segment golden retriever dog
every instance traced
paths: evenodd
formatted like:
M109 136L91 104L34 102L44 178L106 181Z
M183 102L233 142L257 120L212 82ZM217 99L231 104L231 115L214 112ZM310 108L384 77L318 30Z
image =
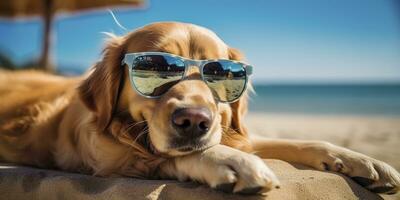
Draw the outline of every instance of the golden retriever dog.
M164 52L195 60L222 59L240 61L242 57L238 50L230 47L208 29L187 23L163 22L147 25L121 37L114 36L110 38L105 47L102 58L88 73L81 77L76 78L56 76L33 71L0 72L0 161L91 174L99 176L125 176L152 179L165 179L192 180L204 183L213 188L229 192L247 194L260 194L279 187L279 181L262 159L267 158L278 159L310 166L316 169L343 173L373 192L394 194L399 190L400 182L399 172L387 164L362 154L325 142L259 138L251 139L248 135L243 119L247 109L247 94L242 95L237 101L226 103L215 100L214 94L209 87L200 77L200 72L196 67L186 72L185 78L174 84L160 98L148 98L139 94L131 87L128 68L123 62L125 54L137 52ZM172 124L179 123L202 124L207 127L200 132L190 129L184 130Z

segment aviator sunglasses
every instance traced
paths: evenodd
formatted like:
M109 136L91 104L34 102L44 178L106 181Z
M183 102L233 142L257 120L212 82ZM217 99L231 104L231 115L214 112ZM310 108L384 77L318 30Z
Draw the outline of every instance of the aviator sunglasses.
M198 67L200 72L201 79L206 83L213 93L214 97L221 102L226 102L230 103L238 100L245 90L248 82L248 76L252 74L252 66L236 61L223 59L207 60L195 60L186 58L172 54L161 52L140 52L138 53L130 53L126 54L122 63L129 67L129 73L130 81L133 87L139 94L148 98L156 98L161 96L173 86L186 77L190 67Z

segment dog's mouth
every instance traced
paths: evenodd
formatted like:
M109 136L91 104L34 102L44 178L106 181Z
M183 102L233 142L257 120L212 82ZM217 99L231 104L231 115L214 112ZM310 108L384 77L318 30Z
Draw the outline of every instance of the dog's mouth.
M177 137L179 138L172 138L170 142L169 148L183 153L187 153L205 150L211 146L209 139L210 138L205 137L195 138L183 138Z
M193 147L188 146L186 147L182 147L177 149L178 151L185 152L191 152L195 150L197 150Z
M183 138L171 138L169 142L168 149L166 152L158 150L156 146L152 143L151 138L147 136L146 138L146 142L149 149L152 154L169 157L172 156L185 155L191 153L205 150L213 146L209 141L209 139L207 138L185 139Z
M177 151L185 153L200 151L204 150L210 147L211 146L207 143L204 143L203 142L196 144L192 145L182 146L175 148Z

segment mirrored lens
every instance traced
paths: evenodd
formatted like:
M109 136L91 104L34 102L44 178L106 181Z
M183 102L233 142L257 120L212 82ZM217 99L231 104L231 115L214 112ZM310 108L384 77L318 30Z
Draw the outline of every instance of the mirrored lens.
M136 57L133 63L131 73L131 79L137 91L147 96L159 96L166 92L170 88L178 82L183 77L185 70L185 66L183 61L178 58L170 56L164 55L144 55Z
M226 102L230 102L234 101L240 97L243 92L245 88L247 78L245 68L243 64L230 61L221 61L208 63L203 67L203 77L206 82L220 101Z

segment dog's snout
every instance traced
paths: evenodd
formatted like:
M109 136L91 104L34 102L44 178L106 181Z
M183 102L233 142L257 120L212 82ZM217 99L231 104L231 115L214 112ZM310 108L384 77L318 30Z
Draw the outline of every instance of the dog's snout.
M199 137L207 133L210 127L212 122L212 118L211 113L207 108L202 107L200 108L180 108L175 110L172 115L172 125L178 132L181 136L194 137Z

